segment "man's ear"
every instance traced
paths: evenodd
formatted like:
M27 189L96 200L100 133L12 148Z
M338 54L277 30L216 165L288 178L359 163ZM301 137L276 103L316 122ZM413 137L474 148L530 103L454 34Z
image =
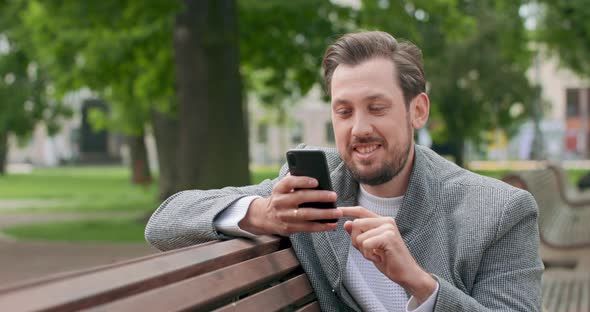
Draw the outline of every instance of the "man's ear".
M410 115L412 127L415 129L419 129L425 126L426 122L428 121L429 113L429 108L430 104L429 99L426 93L422 92L415 97L410 104Z

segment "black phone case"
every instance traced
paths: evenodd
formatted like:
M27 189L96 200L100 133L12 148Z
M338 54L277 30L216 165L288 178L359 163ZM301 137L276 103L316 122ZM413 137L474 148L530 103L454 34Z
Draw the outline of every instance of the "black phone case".
M295 176L307 176L315 178L318 182L318 186L313 189L322 190L333 190L331 183L329 170L327 164L326 157L323 151L319 150L289 150L286 155L290 173ZM299 204L299 207L326 208L334 208L337 206L332 202L312 202L308 203ZM329 219L327 220L317 220L317 222L328 223L334 223L338 221L337 219Z

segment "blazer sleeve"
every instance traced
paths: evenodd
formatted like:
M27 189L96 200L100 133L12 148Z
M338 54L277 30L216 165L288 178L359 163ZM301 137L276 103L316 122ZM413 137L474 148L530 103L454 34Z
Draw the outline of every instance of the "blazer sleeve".
M544 268L539 253L538 209L535 201L531 194L522 190L515 190L507 202L497 229L495 239L483 253L474 285L470 294L466 294L444 279L436 277L439 282L439 292L435 306L435 311L541 311L541 279Z
M288 171L286 164L281 168L279 176L273 180L266 180L257 185L238 187L230 187L214 190L190 190L177 193L173 195L161 204L148 221L145 231L146 240L155 247L161 250L169 250L194 245L214 240L230 238L225 235L216 231L213 222L217 215L229 206L241 198L246 196L255 195L265 197L270 195L273 187Z

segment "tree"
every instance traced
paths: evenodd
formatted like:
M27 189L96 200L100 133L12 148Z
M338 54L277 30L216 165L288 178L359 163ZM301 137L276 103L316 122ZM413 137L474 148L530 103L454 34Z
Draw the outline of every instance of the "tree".
M131 166L133 180L137 182L149 182L150 176L144 139L145 127L150 121L154 107L168 111L173 101L173 73L171 52L172 46L171 32L173 20L172 15L179 7L176 2L153 1L149 6L120 2L64 2L20 1L25 8L24 20L36 51L36 57L50 69L50 74L56 81L56 86L60 95L82 87L89 87L110 103L110 113L108 117L94 112L93 119L96 128L107 128L126 133L131 152Z
M43 122L49 133L54 133L59 129L57 120L61 117L69 115L69 111L60 103L51 98L47 91L48 82L42 67L32 61L30 56L24 45L19 44L22 38L19 27L19 19L10 3L0 1L0 132L0 174L4 174L6 169L6 159L8 150L7 139L9 134L13 134L22 139L28 137L39 122Z
M550 51L556 53L564 65L584 77L590 77L590 58L587 57L590 53L590 25L588 21L590 18L590 7L587 0L541 0L533 3L538 4L537 8L540 14L538 21L538 29L536 33L535 39L546 44Z
M249 183L249 172L248 139L239 66L239 39L237 27L237 9L235 1L231 0L185 0L185 10L177 14L174 35L177 93L179 104L179 163L183 165L178 176L180 189L197 188L217 188L229 185L243 185Z
M432 97L435 111L439 113L438 117L445 122L444 136L453 149L455 158L458 164L463 165L464 148L465 142L469 140L477 144L486 141L484 130L504 129L509 136L515 133L518 125L528 116L534 103L535 89L531 87L526 72L531 64L532 54L528 47L527 33L524 27L524 21L519 15L520 1L479 1L463 3L462 8L467 15L475 17L476 24L473 32L462 41L446 45L438 62L431 67L431 71L437 73L432 79ZM521 106L521 113L517 115L509 113L514 106ZM441 78L438 73L445 73Z
M58 84L61 94L86 85L110 101L112 114L108 118L95 118L96 122L142 139L145 124L152 124L157 145L160 174L160 198L165 198L180 190L197 187L206 188L232 184L245 184L249 181L247 140L241 97L241 86L238 68L238 35L231 28L237 17L233 2L173 2L151 1L149 5L132 2L45 2L27 0L26 22L40 59L51 67L51 75L59 78ZM214 15L220 22L210 19ZM198 20L186 19L187 15Z

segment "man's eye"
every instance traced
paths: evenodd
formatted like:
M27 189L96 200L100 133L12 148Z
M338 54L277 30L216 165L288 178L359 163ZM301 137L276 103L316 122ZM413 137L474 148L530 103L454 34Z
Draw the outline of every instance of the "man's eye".
M384 110L386 108L382 106L374 106L376 107L372 107L368 108L371 110L369 111L376 112L380 112Z
M343 115L347 115L351 113L351 110L347 109L340 109L342 110L337 110L336 112L337 114L342 116Z

